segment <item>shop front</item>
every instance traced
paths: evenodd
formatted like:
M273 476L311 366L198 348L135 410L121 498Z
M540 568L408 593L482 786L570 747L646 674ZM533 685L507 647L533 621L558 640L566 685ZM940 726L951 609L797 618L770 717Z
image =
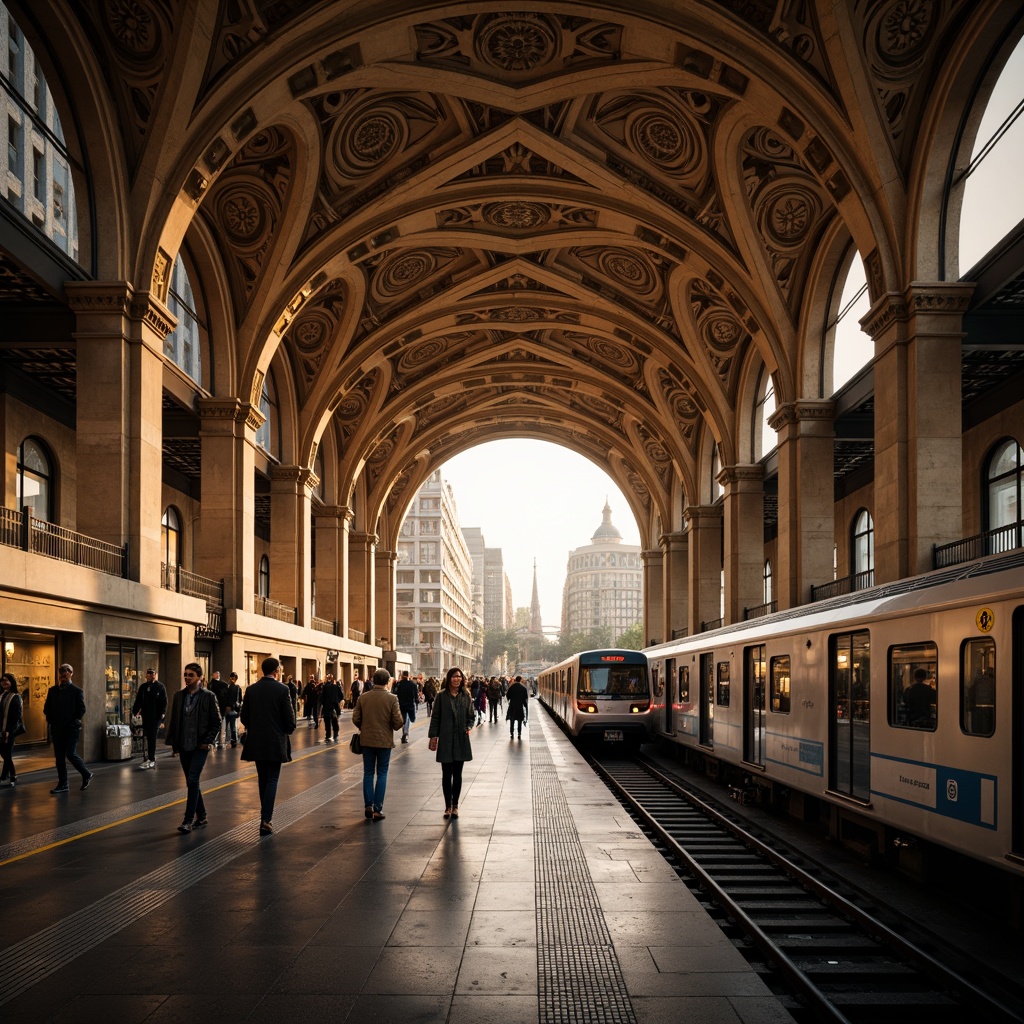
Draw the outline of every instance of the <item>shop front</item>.
M151 643L142 643L138 641L107 638L105 678L106 684L105 709L105 721L107 725L130 725L132 709L139 685L145 677L145 671L152 667L160 676L161 664L159 647ZM143 741L141 727L132 728L132 754L141 753Z
M19 747L32 743L44 744L48 741L46 721L42 713L47 692L56 682L57 652L57 637L53 634L8 629L0 627L0 649L2 656L0 671L10 672L15 676L23 704L23 716L26 732L18 741Z

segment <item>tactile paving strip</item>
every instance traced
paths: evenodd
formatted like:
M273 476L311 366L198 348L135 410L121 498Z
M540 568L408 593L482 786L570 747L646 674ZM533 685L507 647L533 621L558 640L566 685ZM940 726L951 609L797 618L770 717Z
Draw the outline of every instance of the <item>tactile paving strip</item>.
M586 862L582 846L541 730L531 733L531 772L533 792L539 1006L540 1024L635 1024L636 1019Z

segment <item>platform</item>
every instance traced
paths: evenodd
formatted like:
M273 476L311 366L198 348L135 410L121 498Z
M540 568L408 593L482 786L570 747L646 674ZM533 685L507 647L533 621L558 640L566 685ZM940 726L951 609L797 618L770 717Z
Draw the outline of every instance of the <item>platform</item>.
M0 791L4 971L0 977L0 1015L6 1020L164 1024L171 1021L318 1022L446 1022L450 1024L600 1022L752 1024L792 1020L537 703L531 701L531 718L521 740L510 741L505 722L476 728L457 821L444 821L439 768L427 747L425 719L393 754L383 822L368 822L363 815L360 760L348 752L349 714L343 715L341 743L331 744L301 721L294 737L294 761L283 768L273 836L259 839L255 771L230 748L213 752L203 779L210 826L186 836L177 832L185 790L177 762L162 752L156 770L143 771L133 762L91 765L96 780L83 794L72 771L70 794L53 798L54 770L21 774L17 789Z

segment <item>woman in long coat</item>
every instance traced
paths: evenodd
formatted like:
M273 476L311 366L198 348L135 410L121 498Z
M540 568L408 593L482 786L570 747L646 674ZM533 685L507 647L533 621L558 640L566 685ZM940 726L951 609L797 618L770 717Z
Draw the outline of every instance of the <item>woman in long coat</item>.
M475 723L474 701L466 684L466 679L461 669L452 666L446 674L443 686L434 703L428 734L430 749L436 751L436 761L442 764L442 789L445 801L444 818L457 818L464 763L473 759L469 734Z
M518 723L518 735L521 740L523 722L527 715L527 706L529 698L529 694L520 676L516 676L514 681L507 691L508 708L506 714L506 719L510 725L510 740L513 736Z

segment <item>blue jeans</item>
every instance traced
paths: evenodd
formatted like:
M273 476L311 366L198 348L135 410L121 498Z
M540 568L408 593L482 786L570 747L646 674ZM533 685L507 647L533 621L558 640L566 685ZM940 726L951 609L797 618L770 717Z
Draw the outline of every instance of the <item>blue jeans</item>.
M362 751L364 769L363 780L363 796L365 805L372 805L373 811L381 812L386 789L391 748L370 748L363 746ZM376 782L373 781L376 772Z
M200 778L210 750L197 749L192 751L179 751L179 757L186 781L187 796L183 821L190 823L196 818L202 820L206 818L206 811L200 787Z
M257 772L259 793L261 805L261 822L266 823L272 822L282 762L258 760L255 762Z

